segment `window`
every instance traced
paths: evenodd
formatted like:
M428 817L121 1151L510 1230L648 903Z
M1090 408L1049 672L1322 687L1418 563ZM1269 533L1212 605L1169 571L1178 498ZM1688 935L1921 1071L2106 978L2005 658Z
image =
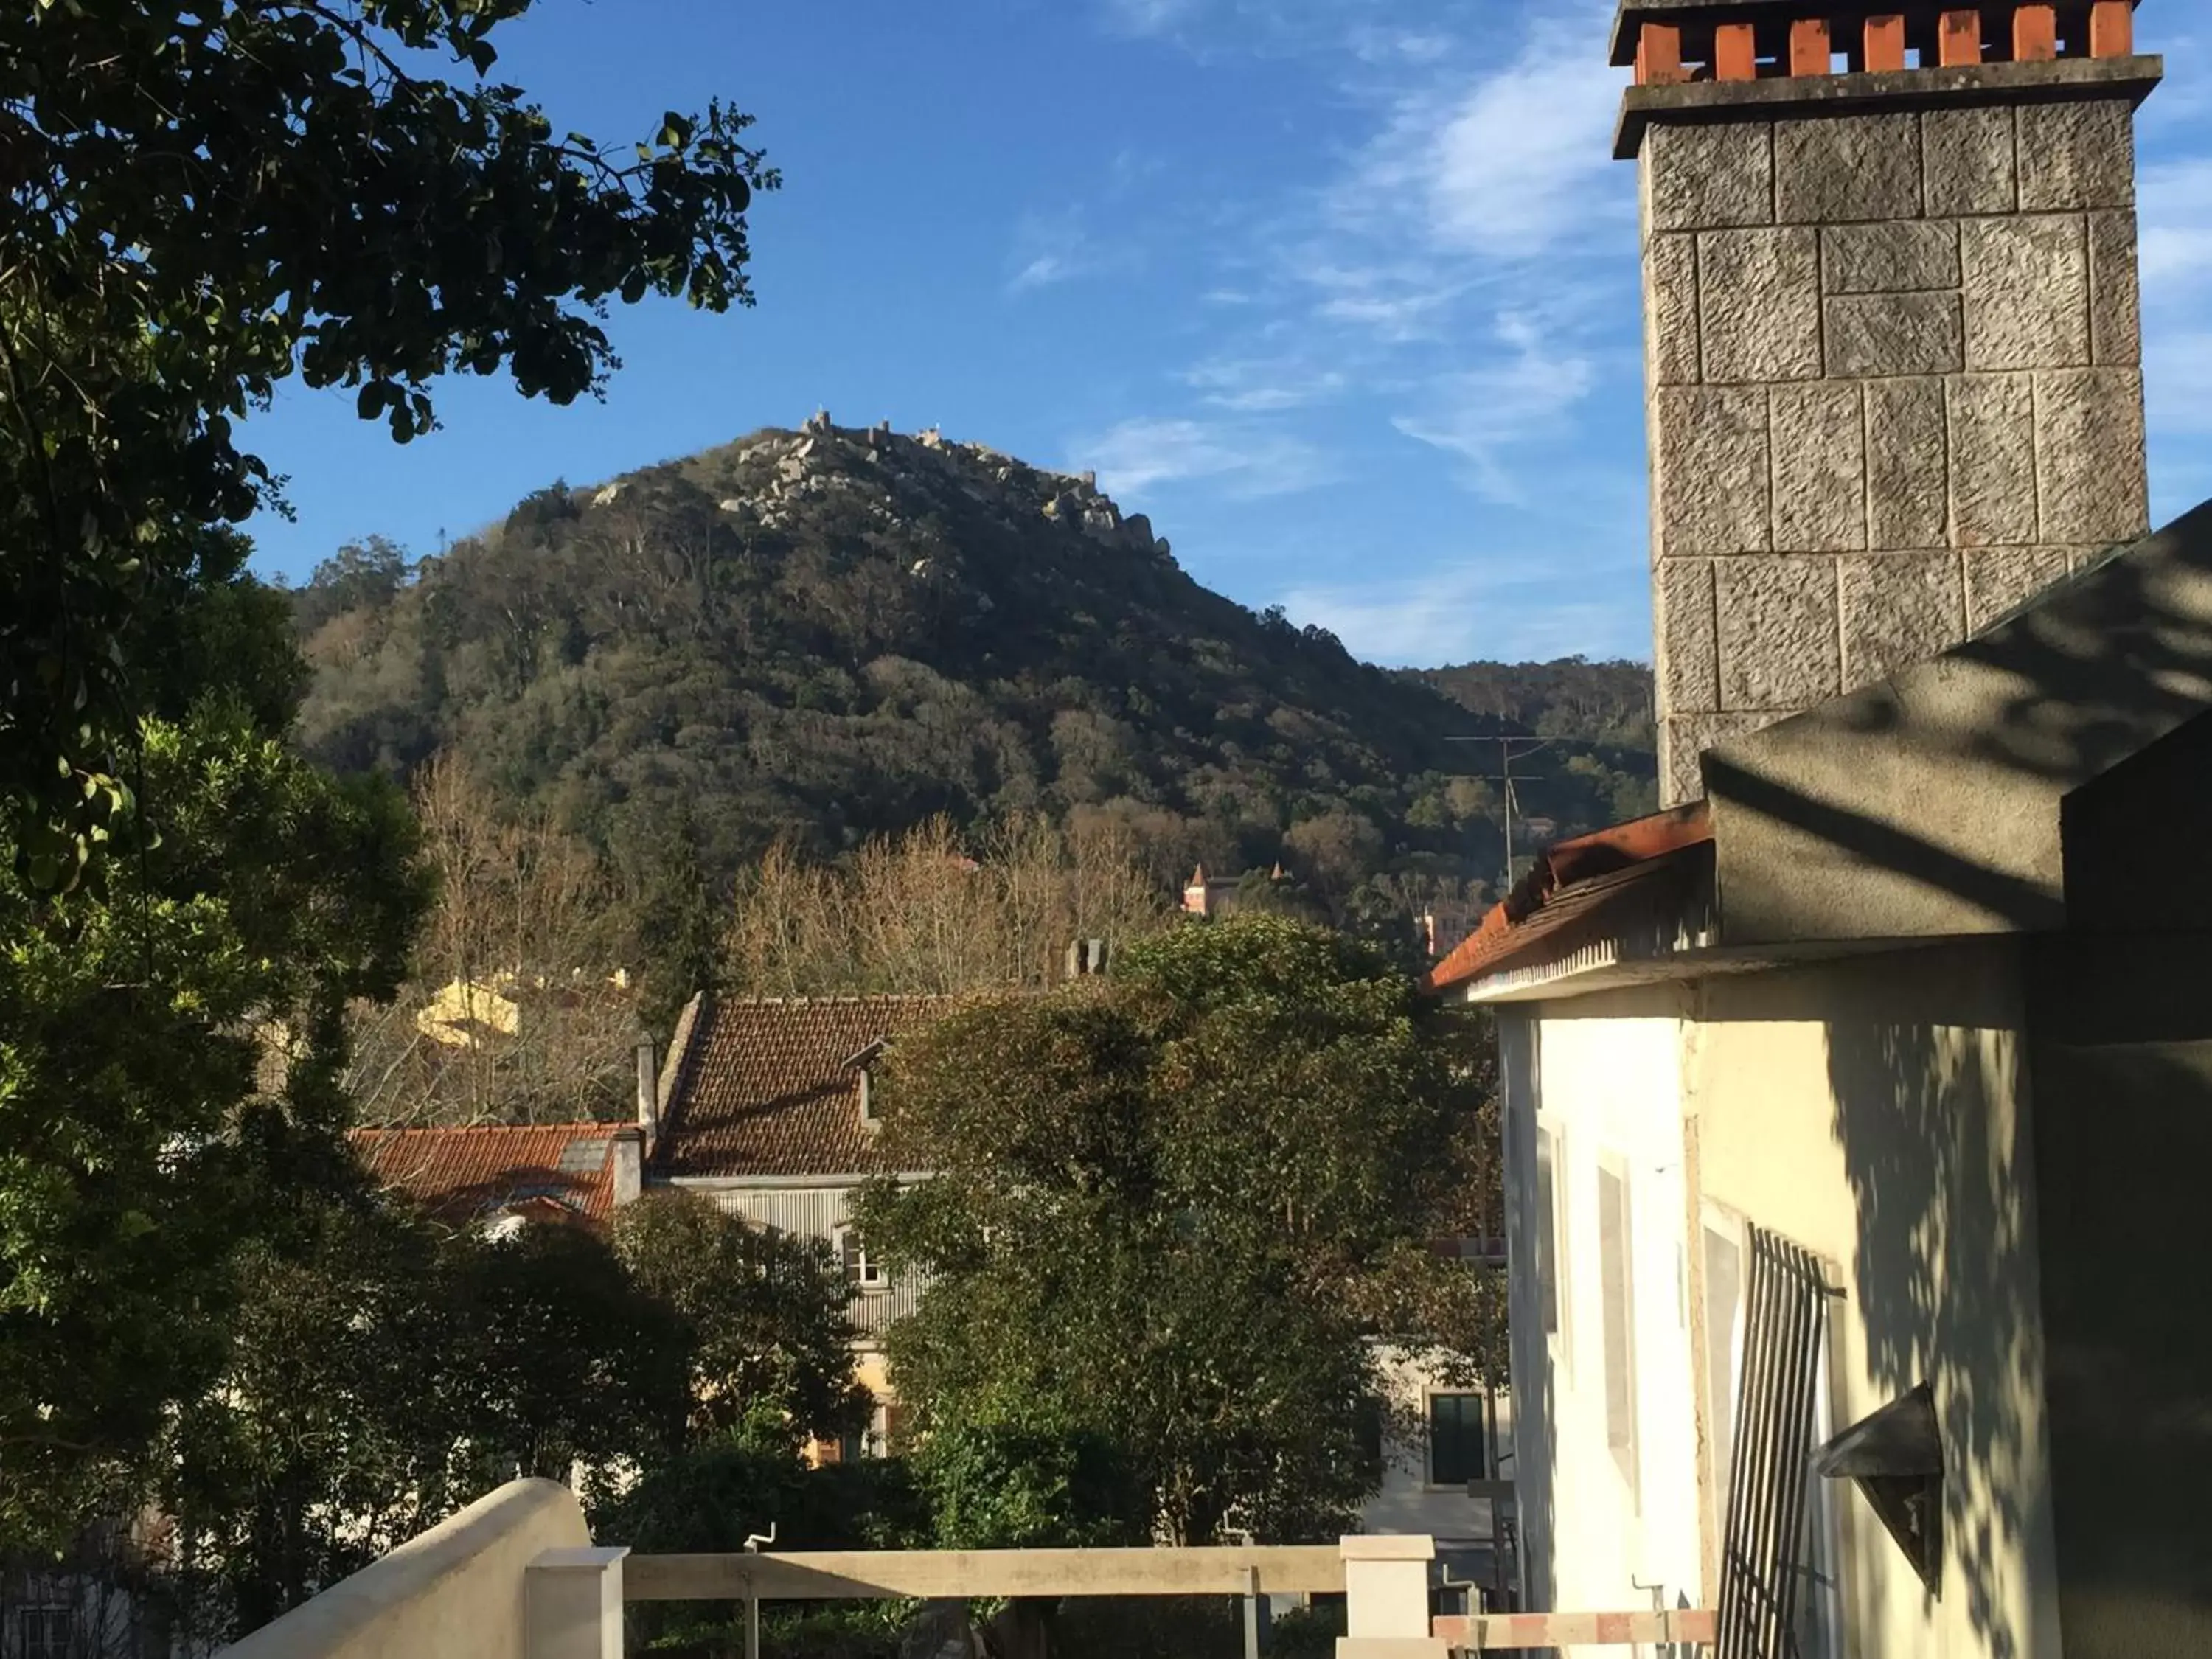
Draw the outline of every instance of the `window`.
M1357 1449L1363 1468L1379 1472L1383 1468L1385 1455L1385 1407L1382 1400L1367 1395L1358 1401L1354 1412L1353 1430Z
M1742 1297L1743 1254L1739 1235L1731 1223L1709 1216L1703 1229L1705 1273L1705 1340L1706 1374L1706 1412L1716 1523L1726 1513L1735 1428L1736 1388L1735 1361Z
M1559 1291L1557 1260L1559 1231L1555 1188L1556 1139L1549 1129L1539 1127L1535 1146L1536 1173L1534 1267L1544 1331L1547 1335L1557 1334L1559 1326Z
M882 1289L888 1285L888 1276L881 1260L871 1256L858 1232L848 1227L841 1230L837 1236L838 1247L848 1282L864 1291Z
M1638 1486L1637 1396L1633 1345L1633 1306L1632 1240L1629 1182L1626 1168L1608 1161L1598 1172L1600 1272L1607 1427L1609 1448L1632 1492Z
M1431 1394L1428 1401L1428 1480L1430 1485L1458 1487L1486 1476L1483 1404L1479 1394Z
M24 1607L18 1614L18 1652L21 1659L69 1659L74 1622L71 1609L65 1606Z
M872 1073L871 1069L864 1067L859 1073L858 1091L859 1115L863 1125L872 1125L878 1121L872 1094Z

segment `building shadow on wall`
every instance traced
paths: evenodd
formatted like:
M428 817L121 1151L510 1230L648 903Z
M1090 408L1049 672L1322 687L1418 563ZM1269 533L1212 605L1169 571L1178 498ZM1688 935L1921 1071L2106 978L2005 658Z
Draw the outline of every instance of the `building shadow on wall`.
M1869 1375L1886 1398L1901 1397L1923 1381L1933 1385L1944 1447L1942 1599L1959 1602L1992 1659L2016 1659L2028 1650L2025 1618L2033 1589L2016 1566L2032 1534L2049 1535L2051 1497L2042 1449L2040 1326L2029 1121L2014 1107L2023 1066L2016 1036L1986 1010L1884 1009L1881 988L1866 986L1866 1006L1828 1024L1829 1068L1838 1137L1856 1209L1856 1310ZM1860 1517L1877 1548L1894 1549L1868 1513ZM1900 1553L1891 1565L1899 1579L1911 1571Z

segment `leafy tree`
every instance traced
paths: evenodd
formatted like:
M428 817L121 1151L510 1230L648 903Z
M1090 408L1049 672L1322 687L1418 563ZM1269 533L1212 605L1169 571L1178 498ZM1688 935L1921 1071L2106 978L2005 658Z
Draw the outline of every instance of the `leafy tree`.
M949 1432L982 1447L1097 1437L1112 1444L1141 1491L1143 1529L1172 1542L1207 1543L1239 1530L1272 1540L1332 1536L1379 1478L1358 1430L1364 1406L1383 1391L1372 1338L1388 1337L1465 1378L1495 1370L1502 1328L1496 1284L1431 1252L1431 1239L1466 1232L1488 1181L1479 1034L1421 999L1373 952L1325 929L1279 917L1255 916L1176 930L1130 949L1107 981L976 1006L908 1037L892 1054L886 1085L886 1149L900 1167L938 1172L910 1188L880 1182L864 1195L859 1221L874 1247L934 1280L917 1314L889 1334L893 1365L924 1437ZM1074 1523L1044 1504L1031 1527Z
M162 1495L179 1533L180 1585L212 1638L253 1628L510 1477L655 1462L671 1453L681 1431L685 1393L684 1330L673 1314L635 1292L605 1243L579 1228L532 1224L507 1240L445 1230L358 1194L318 1206L290 1251L253 1247L239 1257L242 1308L216 1384L185 1408L164 1443L168 1467Z
M1059 1432L1011 1422L945 1421L924 1438L912 1459L917 1486L929 1504L934 1543L944 1549L988 1549L1137 1545L1147 1541L1151 1519L1147 1495L1133 1478L1121 1443L1093 1430Z
M705 830L690 799L680 797L665 810L651 807L618 820L613 839L613 860L621 872L623 910L629 937L626 959L641 964L638 996L638 1021L642 1029L664 1038L672 1031L683 1007L696 994L714 988L721 975L720 929L726 895L708 865Z
M122 806L122 763L145 702L131 619L173 601L209 524L241 520L274 499L277 480L238 443L234 423L295 371L312 386L357 386L359 412L404 441L435 423L428 383L448 369L511 374L520 392L563 403L596 387L614 362L599 307L657 291L714 310L748 301L746 207L775 178L739 140L747 119L714 104L701 119L672 112L633 154L554 131L518 88L490 81L495 36L531 0L218 0L192 8L74 0L12 9L0 27L0 587L10 599L0 627L0 796L13 817L10 849L41 888L71 883ZM428 72L440 53L461 70L452 82Z
M343 1179L344 1009L355 1000L391 994L423 896L412 823L391 789L368 779L342 784L302 762L283 741L301 679L276 597L240 572L242 542L205 538L179 605L133 630L133 658L152 674L130 771L145 787L117 820L118 852L98 879L43 897L0 873L0 1544L58 1540L86 1514L125 1504L144 1483L144 1452L173 1407L197 1394L221 1363L241 1247L289 1237L307 1197ZM0 872L21 848L0 827Z
M404 549L381 536L373 535L362 543L349 543L316 566L307 586L294 598L294 623L304 634L311 634L331 618L356 611L373 616L388 608L410 575L412 564Z
M695 1432L723 1435L750 1424L757 1437L778 1424L787 1449L794 1449L809 1434L829 1439L864 1420L869 1399L853 1376L848 1310L852 1293L841 1266L824 1243L750 1225L697 1194L657 1192L622 1208L614 1224L614 1245L636 1291L671 1311L685 1330L689 1359L689 1418Z

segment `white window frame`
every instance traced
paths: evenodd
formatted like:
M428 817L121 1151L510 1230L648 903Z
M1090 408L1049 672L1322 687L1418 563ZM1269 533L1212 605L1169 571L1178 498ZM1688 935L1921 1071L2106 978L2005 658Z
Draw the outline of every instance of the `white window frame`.
M879 1260L870 1256L858 1231L848 1224L836 1229L836 1248L848 1282L864 1292L878 1292L890 1287L889 1273Z
M1732 1473L1733 1441L1737 1418L1750 1261L1748 1240L1741 1216L1709 1200L1701 1205L1699 1245L1705 1303L1699 1311L1699 1325L1704 1333L1706 1358L1707 1477L1715 1501L1715 1536L1725 1535ZM1735 1296L1729 1310L1729 1328L1722 1339L1724 1376L1714 1376L1712 1253L1707 1235L1725 1243L1735 1253L1736 1262ZM1725 1427L1721 1422L1722 1408L1725 1408Z
M1544 1248L1549 1244L1549 1301L1545 1309L1544 1339L1564 1376L1571 1382L1573 1372L1573 1302L1569 1243L1571 1169L1568 1139L1564 1127L1539 1115L1537 1121L1536 1176L1534 1207L1540 1208L1548 1186L1549 1212L1540 1218L1536 1280L1540 1299L1545 1292Z
M1421 1472L1424 1491L1437 1492L1465 1492L1465 1483L1437 1481L1435 1473L1434 1448L1434 1401L1446 1396L1476 1401L1476 1427L1482 1474L1473 1479L1488 1479L1494 1475L1492 1449L1489 1438L1487 1403L1480 1390L1438 1387L1422 1390L1422 1447Z
M1607 1150L1599 1155L1597 1194L1601 1383L1606 1387L1606 1422L1608 1449L1629 1492L1632 1507L1640 1512L1640 1407L1637 1352L1637 1286L1635 1238L1636 1205L1632 1164L1624 1157ZM1607 1228L1605 1182L1614 1182L1620 1199L1617 1231L1620 1255L1619 1357L1623 1412L1618 1421L1613 1409L1612 1375L1615 1365L1613 1322L1607 1314L1605 1242Z

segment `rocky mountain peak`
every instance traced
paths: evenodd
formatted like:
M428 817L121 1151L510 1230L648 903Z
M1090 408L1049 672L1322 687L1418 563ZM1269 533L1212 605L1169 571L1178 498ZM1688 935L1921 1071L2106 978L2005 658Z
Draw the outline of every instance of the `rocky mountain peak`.
M1036 466L981 443L948 440L934 426L909 435L895 432L887 421L863 428L839 427L826 410L818 410L797 430L766 428L724 450L707 452L688 465L694 468L725 462L732 474L717 503L727 514L750 514L765 529L786 528L803 504L845 493L880 520L911 522L962 501L1017 532L1032 531L1039 520L1077 532L1103 548L1171 562L1170 546L1143 514L1127 514L1098 487L1095 472L1068 473ZM624 482L618 480L592 496L594 506L617 500Z

